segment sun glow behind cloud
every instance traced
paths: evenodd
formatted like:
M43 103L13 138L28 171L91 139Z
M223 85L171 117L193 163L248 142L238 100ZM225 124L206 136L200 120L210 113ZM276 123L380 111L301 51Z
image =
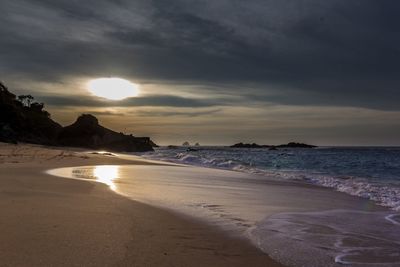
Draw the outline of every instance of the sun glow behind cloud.
M121 100L126 98L138 96L139 92L139 86L136 84L124 79L118 78L100 78L92 80L88 83L88 89L93 95L111 100Z

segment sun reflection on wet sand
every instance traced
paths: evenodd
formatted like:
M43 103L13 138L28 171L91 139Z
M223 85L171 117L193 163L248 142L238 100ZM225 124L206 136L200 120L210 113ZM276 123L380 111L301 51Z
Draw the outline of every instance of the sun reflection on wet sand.
M112 190L116 190L116 186L114 182L114 180L118 178L119 176L119 166L109 165L104 165L102 166L95 166L93 169L93 175L97 181L108 185Z
M121 173L120 166L114 165L100 165L96 166L91 166L68 168L63 168L51 170L47 171L47 173L58 176L86 180L94 180L100 182L109 186L112 190L116 191L117 187L115 181L121 178Z

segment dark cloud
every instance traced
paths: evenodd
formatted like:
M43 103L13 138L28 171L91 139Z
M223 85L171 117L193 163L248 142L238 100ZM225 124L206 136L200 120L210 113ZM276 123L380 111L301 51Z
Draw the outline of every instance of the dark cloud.
M112 101L99 98L76 96L37 96L38 101L44 102L51 106L88 107L136 107L140 106L159 107L190 107L194 108L218 106L224 104L221 100L211 99L196 99L173 96L156 95L150 96L129 98L119 101Z
M390 111L396 111L400 110L400 106L397 100L399 95L399 90L391 85L380 94L376 92L372 92L368 90L364 90L365 87L360 88L352 92L348 92L346 97L341 96L335 88L335 85L342 86L338 83L333 85L327 85L333 90L327 90L324 92L319 91L305 92L298 90L279 92L266 95L247 95L242 98L255 104L263 104L267 102L276 104L300 106L341 107L354 107ZM361 81L360 84L364 84Z
M399 95L400 83L397 77L400 70L400 18L397 13L400 8L400 1L357 0L353 1L337 0L328 1L312 0L295 1L283 0L221 1L141 0L95 1L5 0L0 3L2 14L0 21L0 74L3 78L26 77L38 81L59 81L69 77L122 75L146 81L184 82L194 84L212 83L216 92L244 95L245 85L251 83L253 89L258 91L256 100L283 104L352 106L388 110L400 110L400 106L395 102ZM197 100L164 97L160 98L129 100L134 105L206 106L210 104ZM80 105L100 104L93 100L65 100L54 98L49 100L51 104L70 104L74 101ZM236 84L228 91L222 85L227 83ZM279 93L271 92L274 87Z
M97 116L115 116L119 117L127 115L124 113L109 111L88 111L85 113L91 114Z
M155 110L149 111L139 111L134 113L143 116L159 117L163 117L168 116L166 117L176 116L195 117L203 116L208 115L212 115L217 113L221 111L221 109L211 109L213 110L199 111L179 111L181 112L175 111L153 111Z
M115 30L108 33L108 35L112 38L116 39L124 43L128 43L132 45L141 45L148 46L157 47L162 43L166 41L164 40L163 40L162 36L156 33L150 32L152 31L138 30L134 30L127 29L123 30Z

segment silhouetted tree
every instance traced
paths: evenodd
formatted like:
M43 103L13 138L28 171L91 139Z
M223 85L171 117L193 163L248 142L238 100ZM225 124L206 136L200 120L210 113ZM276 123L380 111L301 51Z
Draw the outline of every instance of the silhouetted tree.
M19 97L18 95L18 99L24 106L28 107L31 107L32 102L33 104L34 97L31 95L20 95Z

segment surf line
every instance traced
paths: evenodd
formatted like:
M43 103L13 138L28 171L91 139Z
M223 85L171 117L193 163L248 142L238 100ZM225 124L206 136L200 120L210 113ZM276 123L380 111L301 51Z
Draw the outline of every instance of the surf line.
M400 216L399 214L392 214L385 216L385 219L390 222L394 224L395 225L399 225L400 227L400 222L397 221L393 218L396 216Z

